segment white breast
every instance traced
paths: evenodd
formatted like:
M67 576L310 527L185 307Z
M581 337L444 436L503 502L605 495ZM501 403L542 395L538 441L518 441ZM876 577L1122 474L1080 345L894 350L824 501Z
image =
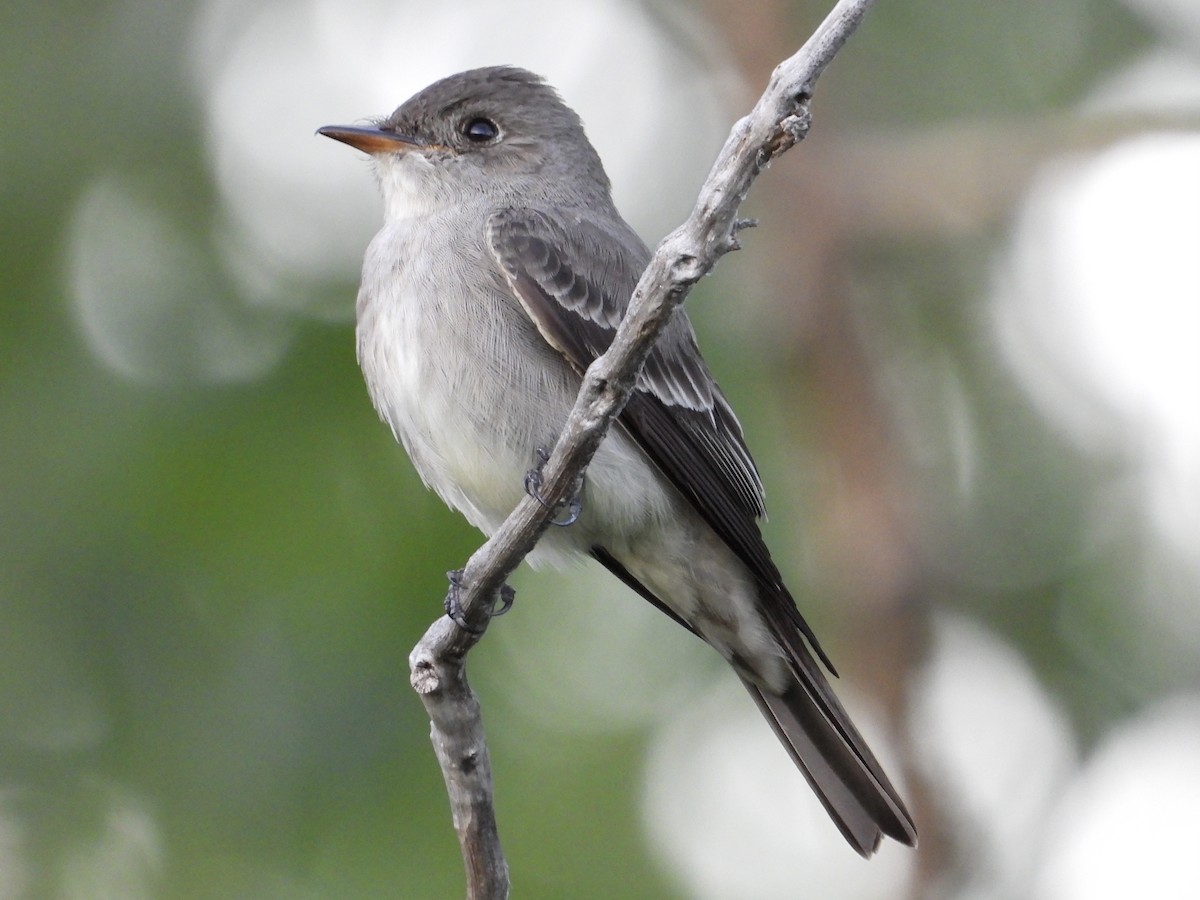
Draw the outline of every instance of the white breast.
M554 445L578 390L579 378L541 337L517 301L508 296L502 280L483 247L482 226L477 236L449 232L437 216L391 220L368 247L358 303L357 352L373 404L407 451L423 481L478 528L490 535L522 499L525 474L536 464L536 449ZM530 561L559 561L566 553L587 552L594 543L609 544L616 533L627 539L662 518L670 501L657 472L622 432L608 436L589 470L582 519L570 528L549 530ZM452 269L445 262L447 252L468 263Z
M479 236L451 234L437 216L392 221L375 237L367 252L358 306L358 354L372 402L406 449L424 482L487 534L494 530L520 500L525 473L534 465L536 448L553 444L575 393L574 377L563 361L546 346L514 299L505 296ZM448 252L462 263L452 268L445 262Z

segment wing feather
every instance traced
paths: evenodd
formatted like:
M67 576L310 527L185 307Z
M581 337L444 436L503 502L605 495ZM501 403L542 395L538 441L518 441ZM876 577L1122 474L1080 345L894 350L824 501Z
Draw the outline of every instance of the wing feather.
M600 229L586 213L555 217L544 211L511 208L496 212L488 222L488 243L509 284L546 341L557 350L581 373L610 345L637 280L650 254L633 232L616 235ZM719 520L747 519L750 531L758 535L753 520L765 513L762 484L737 420L700 355L691 326L682 310L677 309L645 364L622 421L677 486L684 487L706 516L711 512Z
M814 652L831 672L836 673L787 590L761 536L756 520L765 514L762 485L734 413L702 360L684 311L677 309L651 353L618 422L745 564L757 581L764 617L788 659L795 681L783 694L769 694L747 680L746 686L847 839L864 856L874 851L883 832L907 844L915 844L916 832L901 799L845 712L813 658ZM487 226L488 244L511 288L544 338L581 374L609 346L650 253L632 231L602 230L585 211L506 209L493 214ZM601 546L592 554L627 584L689 630L695 630Z

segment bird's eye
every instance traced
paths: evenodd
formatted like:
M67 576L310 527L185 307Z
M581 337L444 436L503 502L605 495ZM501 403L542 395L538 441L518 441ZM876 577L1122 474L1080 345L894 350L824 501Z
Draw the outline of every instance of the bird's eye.
M471 142L479 144L486 143L496 139L500 135L499 127L490 119L483 117L474 117L463 123L462 130L463 135Z

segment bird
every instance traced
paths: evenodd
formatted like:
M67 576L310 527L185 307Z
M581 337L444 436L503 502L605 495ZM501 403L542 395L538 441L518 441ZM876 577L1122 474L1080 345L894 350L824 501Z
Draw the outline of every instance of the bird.
M589 364L608 348L651 253L613 204L610 181L580 119L544 79L519 67L493 66L458 73L437 81L370 126L325 126L317 132L369 154L384 201L384 224L365 251L356 309L356 353L373 406L403 446L424 483L487 535L493 534L521 499L531 467L558 438ZM917 832L904 802L836 696L823 670L837 674L785 585L758 526L765 513L764 488L738 419L702 356L687 313L677 306L645 362L629 400L587 468L571 518L548 530L527 558L532 565L559 564L589 555L669 617L712 647L728 662L850 846L866 858L886 836L915 847Z

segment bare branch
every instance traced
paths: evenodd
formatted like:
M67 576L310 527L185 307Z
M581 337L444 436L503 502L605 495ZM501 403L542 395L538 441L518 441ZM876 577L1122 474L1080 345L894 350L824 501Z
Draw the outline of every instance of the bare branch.
M608 351L589 367L571 414L545 467L540 493L544 503L526 496L497 532L470 558L459 579L459 599L468 628L460 628L444 617L435 622L409 656L413 683L432 720L432 737L450 796L454 823L467 865L469 898L503 898L508 896L508 870L499 843L493 806L490 764L477 702L465 678L465 655L482 636L505 581L545 531L559 504L564 503L633 389L640 368L675 306L682 302L693 284L710 271L721 256L737 247L737 233L749 223L736 215L754 179L778 156L804 137L809 125L808 101L821 73L873 4L873 0L841 0L802 49L775 69L766 91L749 114L736 123L702 188L690 218L661 242L635 290L627 313Z

